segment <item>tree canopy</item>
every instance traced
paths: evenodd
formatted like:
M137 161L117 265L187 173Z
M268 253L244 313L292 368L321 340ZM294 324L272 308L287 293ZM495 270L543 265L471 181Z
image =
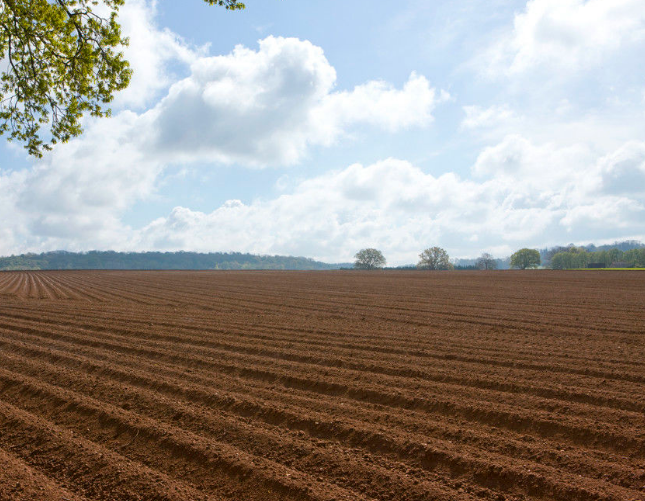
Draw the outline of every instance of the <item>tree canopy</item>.
M512 268L524 269L537 268L541 263L540 253L534 249L523 248L514 253L511 257L510 263Z
M105 106L113 100L114 94L128 86L132 71L121 50L129 42L122 35L117 12L126 0L0 0L0 59L7 64L0 75L0 134L6 134L9 140L23 141L29 154L39 157L54 144L67 141L83 132L79 121L84 114L100 117L109 115L111 110ZM243 9L244 4L235 0L203 0L208 4L221 6L230 10ZM44 134L40 130L49 126L49 131Z
M629 266L641 267L645 267L645 248L632 249L625 251L616 248L594 252L589 252L583 248L577 248L572 246L553 255L550 262L551 269L568 269L587 268L592 263L600 264L609 268L614 262L622 262Z
M381 251L373 248L365 248L356 253L354 267L358 269L368 269L368 270L381 268L386 265L386 260Z
M450 264L448 252L442 248L436 246L424 250L419 256L420 260L417 265L417 268L431 270L450 270L454 268L451 262Z

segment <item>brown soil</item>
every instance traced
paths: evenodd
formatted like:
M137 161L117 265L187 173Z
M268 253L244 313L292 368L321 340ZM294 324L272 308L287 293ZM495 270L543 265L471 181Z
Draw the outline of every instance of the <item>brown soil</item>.
M645 273L614 272L85 272L0 272L0 500L359 500L645 500Z

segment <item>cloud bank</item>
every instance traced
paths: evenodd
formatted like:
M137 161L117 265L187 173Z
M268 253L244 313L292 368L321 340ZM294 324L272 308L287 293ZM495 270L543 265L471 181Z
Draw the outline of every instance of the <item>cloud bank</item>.
M645 0L529 0L523 12L515 15L512 31L498 40L491 49L488 60L489 71L511 74L520 74L531 70L548 67L569 72L599 64L611 54L645 40Z
M138 234L140 248L186 249L207 250L223 246L255 252L303 254L329 260L349 260L357 249L371 245L382 249L393 263L414 262L419 251L435 242L441 242L457 255L472 255L483 249L501 254L510 253L519 245L553 244L578 240L592 233L603 239L618 237L625 228L637 234L645 233L645 206L642 202L643 183L634 188L633 182L645 180L645 142L628 143L616 151L598 158L583 147L555 149L550 145L537 146L520 136L509 136L496 146L483 150L472 169L478 181L463 179L450 172L435 178L405 160L389 159L365 166L357 164L304 181L291 192L272 200L259 200L247 205L232 199L211 213L204 213L177 206L168 216L155 220Z
M57 147L33 167L16 171L0 170L0 254L59 249L240 251L303 255L331 261L348 261L360 247L381 247L391 264L413 263L421 249L437 244L447 248L453 256L472 256L486 250L504 256L518 247L645 237L645 145L635 120L608 123L600 110L591 119L574 115L574 105L561 99L551 121L505 104L467 105L432 86L425 76L413 71L400 87L382 80L371 80L349 89L337 89L337 74L321 48L306 40L269 36L259 41L257 47L236 46L229 54L209 56L206 48L194 48L175 34L154 25L155 4L141 0L130 0L122 11L122 23L131 40L127 55L137 70L131 87L117 98L116 116L106 120L86 120L84 136ZM642 1L531 0L510 26L504 47L493 46L493 68L508 80L546 68L588 69L612 52L637 45L642 38L643 16ZM454 105L456 133L482 141L462 171L441 164L417 165L404 159L388 158L366 164L336 161L324 170L299 179L297 169L317 153L345 141L355 141L355 132L376 131L393 136L412 129L418 135L446 124L434 124L437 107ZM297 181L290 188L278 179L278 196L241 200L237 193L215 210L203 212L184 204L135 228L123 223L130 210L153 199L169 168L196 164L215 170L227 164L248 177L261 168L291 168Z

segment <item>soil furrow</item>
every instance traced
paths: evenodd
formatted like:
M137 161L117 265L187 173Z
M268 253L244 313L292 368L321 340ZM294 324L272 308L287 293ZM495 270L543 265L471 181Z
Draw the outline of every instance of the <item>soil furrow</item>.
M368 272L186 271L152 272L90 271L0 272L0 499L38 499L38 493L51 500L259 500L312 501L352 499L368 501L486 500L497 501L645 501L645 274L626 272Z

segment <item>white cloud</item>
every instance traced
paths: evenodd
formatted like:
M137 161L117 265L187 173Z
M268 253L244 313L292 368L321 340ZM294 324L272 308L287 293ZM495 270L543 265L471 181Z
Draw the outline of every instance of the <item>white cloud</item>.
M568 234L577 235L581 238L609 238L602 235L613 235L617 238L645 232L645 165L645 143L634 141L628 142L609 154L600 156L584 143L561 148L551 144L536 145L521 136L513 135L507 137L496 146L487 148L480 154L473 168L473 174L482 177L489 177L513 187L513 196L527 204L546 209L558 222L558 227L543 238L552 242L555 235L562 235L559 241L565 241ZM590 236L583 237L586 230ZM563 228L567 234L560 233Z
M31 170L20 171L20 183L13 182L13 192L11 212L13 219L20 222L31 240L31 245L59 248L72 248L85 245L89 241L122 245L127 238L119 217L137 201L148 197L153 193L156 180L163 167L161 163L146 155L140 147L141 136L134 135L141 117L131 112L123 112L112 119L90 120L82 137L65 144L60 144Z
M166 97L148 112L122 111L111 119L87 119L83 136L57 146L29 171L24 171L20 184L3 179L3 183L11 184L13 196L4 198L5 214L15 213L21 225L21 235L30 235L31 246L74 248L92 241L94 246L124 247L127 243L129 230L121 222L122 215L137 202L148 199L155 191L160 175L168 165L193 161L238 163L250 165L283 164L295 163L305 155L310 144L330 144L354 123L370 123L390 129L426 124L432 120L430 112L435 102L435 93L425 78L414 74L401 91L381 82L365 84L351 92L333 93L336 75L320 48L306 41L269 37L261 41L257 51L238 46L230 55L215 57L198 56L191 65L191 75L171 86ZM135 83L133 94L125 97L123 102L142 103L140 97L154 90L150 85ZM168 57L161 56L141 73L153 76L163 71L162 64ZM144 18L150 4L133 0L123 9L140 9ZM156 40L165 38L151 28Z
M612 53L638 42L642 42L645 37L645 0L530 0L526 5L525 10L515 16L512 33L500 39L491 50L493 64L488 68L494 72L501 70L511 73L521 73L536 67L544 66L555 67L562 70L569 70L596 64Z
M614 232L624 235L625 240L630 231L644 232L645 228L643 221L645 220L645 206L642 201L616 196L608 196L593 200L589 200L587 203L570 208L560 222L565 228L572 229L578 227L587 228L595 233L602 232L607 232L609 222Z
M18 194L22 191L24 184L25 172L4 172L0 169L0 222L0 255L6 255L27 250L25 239L28 235L23 226L21 217L17 217L15 205Z
M389 83L382 81L373 81L356 87L351 91L334 93L328 96L325 102L317 114L318 119L336 122L340 125L364 122L378 125L387 130L394 132L412 126L423 126L432 122L433 118L431 113L437 103L449 99L449 95L443 91L438 97L426 78L413 72L402 90L397 90Z
M123 49L125 59L130 62L133 73L130 85L116 96L113 107L120 108L141 109L159 99L159 93L167 89L176 79L170 69L172 64L190 64L203 54L204 50L190 47L181 37L167 29L161 30L155 24L157 1L135 0L127 0L118 12L123 35L129 39L129 45Z
M597 181L598 190L603 193L612 195L640 197L642 201L645 197L645 143L641 142L633 141L624 145L615 152L608 155L601 159L599 163L599 178Z
M255 165L280 164L294 164L301 160L311 145L330 145L352 125L362 123L371 124L392 131L413 126L424 126L432 121L431 113L438 101L446 98L443 94L438 97L425 78L413 73L401 91L384 82L369 82L350 91L333 92L337 74L325 57L322 49L306 41L271 36L260 41L258 51L239 46L229 55L199 58L192 64L190 76L172 86L167 97L150 113L151 127L158 132L156 140L150 147L183 160L207 160L231 163L238 162Z
M391 251L391 259L405 259L404 255L417 252L421 241L431 242L440 237L442 222L433 222L444 210L453 211L455 205L460 204L465 212L478 203L473 194L478 192L478 187L451 174L437 178L427 174L405 161L390 159L368 166L357 164L301 182L292 192L268 201L259 200L246 205L238 201L230 201L208 215L178 206L168 217L158 219L142 230L138 246L176 249L185 248L230 250L237 249L265 253L283 253L314 256L328 260L349 259L358 248L368 245L375 245Z
M486 147L478 157L472 172L477 176L490 176L522 184L530 183L535 188L556 190L567 184L579 186L584 183L589 176L590 167L595 163L594 154L586 145L580 144L564 147L558 147L552 144L547 144L536 146L521 135L509 135L498 144L492 147Z
M476 182L448 173L436 178L406 161L389 159L367 166L357 164L301 182L289 193L270 200L257 200L247 205L233 199L211 213L196 212L184 207L176 207L169 216L157 219L140 232L136 245L142 248L213 250L242 250L251 252L307 255L331 261L349 260L357 249L371 245L382 249L392 264L412 263L421 249L436 244L447 247L454 256L476 255L482 249L494 249L498 252L509 252L519 245L539 245L603 238L618 238L645 233L645 208L642 195L599 191L606 172L614 172L617 164L625 176L642 175L642 155L645 143L631 143L604 158L595 157L581 146L557 149L549 145L535 145L522 137L509 137L497 146L483 151L473 169L485 179Z
M146 159L134 147L120 148L122 137L108 137L109 124L102 120L106 128L94 127L82 145L71 143L37 171L0 176L0 190L6 195L0 203L0 211L12 221L4 227L2 251L56 249L112 248L121 250L178 249L204 251L240 251L303 255L331 261L349 260L357 249L371 245L382 249L392 264L412 263L421 249L436 244L446 247L453 256L472 256L487 248L504 255L520 245L538 246L591 239L617 239L645 234L645 209L641 182L636 189L629 181L644 179L645 171L645 142L631 142L601 157L582 145L563 148L548 144L537 145L520 136L509 136L497 145L483 150L472 168L477 180L465 179L450 172L436 177L405 161L390 158L367 166L356 164L293 184L274 199L259 199L246 203L232 199L209 214L178 206L167 216L158 218L139 231L121 224L122 213L138 200L149 198L163 165ZM119 119L138 120L134 114ZM92 169L87 169L88 160L94 162Z
M306 41L270 37L260 41L260 51L254 51L238 45L231 55L201 58L193 64L191 76L173 85L168 95L151 113L153 120L152 126L157 133L156 143L150 146L160 148L165 154L176 155L185 159L206 158L214 161L227 162L235 161L254 164L293 163L303 155L309 143L324 142L319 135L320 126L313 120L313 109L330 93L336 78L335 71L327 61L321 49Z

